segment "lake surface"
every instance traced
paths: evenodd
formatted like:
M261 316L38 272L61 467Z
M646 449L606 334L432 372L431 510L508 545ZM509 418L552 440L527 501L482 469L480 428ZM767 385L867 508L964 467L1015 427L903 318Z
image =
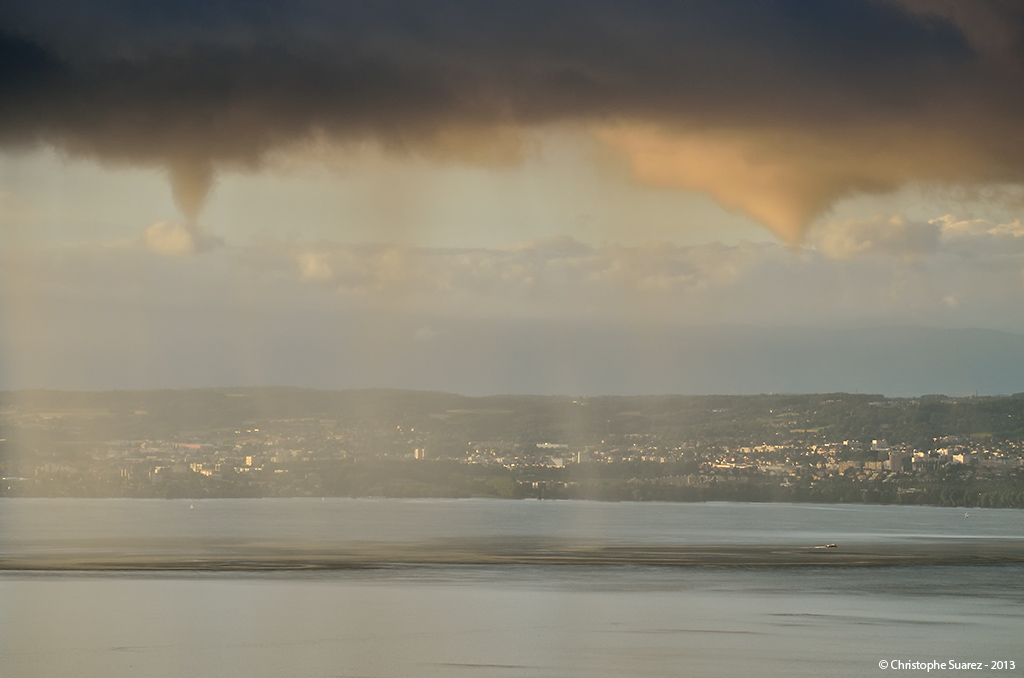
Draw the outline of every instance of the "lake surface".
M0 581L0 676L267 676L403 677L836 676L885 675L878 661L1014 661L1016 669L984 672L1024 676L1024 565L1018 562L978 565L665 567L640 564L462 564L452 561L430 565L387 564L361 569L193 571L3 571ZM477 542L572 543L661 547L812 547L825 543L878 545L897 550L924 542L939 550L978 542L1020 545L1024 539L1024 511L912 507L757 504L656 504L474 500L8 500L0 500L0 559L50 556L73 560L82 550L161 561L172 550L200 558L226 543L245 553L356 544L444 544L454 553Z

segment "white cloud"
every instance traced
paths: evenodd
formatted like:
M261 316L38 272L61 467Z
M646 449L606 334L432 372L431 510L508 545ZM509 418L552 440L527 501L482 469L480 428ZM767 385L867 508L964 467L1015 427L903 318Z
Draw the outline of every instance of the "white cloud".
M963 255L962 249L946 248L938 223L880 220L844 223L818 234L817 247L797 250L773 243L713 244L690 246L656 243L640 247L616 245L593 247L569 238L547 239L504 248L442 249L323 242L301 246L268 242L262 257L289 263L297 295L302 289L330 294L337 308L387 309L394 312L468 319L544 319L558 321L590 320L697 325L721 322L745 324L913 322L927 324L1007 327L1009 318L1024 318L1019 281L1024 259L1016 254Z
M332 280L334 273L328 261L328 254L311 251L302 252L297 255L297 262L301 272L301 276L303 280L320 282Z
M195 240L192 233L182 225L169 222L157 222L146 228L143 234L143 245L148 249L154 252L170 256L177 256L195 253Z
M161 221L152 224L144 230L142 237L142 245L150 251L167 256L184 256L215 248L224 245L220 239L197 227L192 228L173 222Z
M888 217L878 216L865 220L852 219L826 222L813 229L809 235L810 244L828 258L843 260L868 255L885 255L904 258L911 258L931 254L938 249L941 231L940 225L933 221L924 222L912 221L901 215Z
M1000 224L986 219L959 219L951 214L930 221L941 228L943 240L949 245L958 246L967 245L992 247L994 252L1004 252L1009 248L1024 252L1024 226L1019 219Z

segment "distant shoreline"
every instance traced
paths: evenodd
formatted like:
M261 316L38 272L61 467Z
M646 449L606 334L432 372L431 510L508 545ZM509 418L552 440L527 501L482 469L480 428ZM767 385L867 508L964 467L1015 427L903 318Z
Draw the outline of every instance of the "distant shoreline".
M145 545L133 543L91 554L44 554L0 557L0 571L83 572L119 571L148 572L239 572L376 569L400 566L535 566L782 567L799 566L880 567L910 565L983 565L1024 563L1024 540L986 539L956 539L893 544L871 543L838 544L833 549L820 545L713 545L662 546L541 541L516 543L511 545L485 540L468 540L419 543L364 543L343 545L335 549L279 546L246 547L138 555Z
M788 498L773 500L734 498L692 499L627 499L584 496L578 497L506 497L490 495L467 495L463 496L433 495L361 495L357 496L339 495L311 496L302 495L234 496L207 495L203 496L91 496L85 495L63 496L37 495L0 495L0 500L7 501L29 500L152 501L182 502L215 501L288 500L319 501L326 499L335 500L371 501L386 500L392 501L443 500L530 501L555 502L588 502L634 504L662 503L667 504L705 504L728 503L817 505L843 507L856 506L876 506L938 508L951 509L1012 510L1019 511L1024 510L1024 505L979 506L974 504L908 503L865 501L832 502L817 500L803 500Z

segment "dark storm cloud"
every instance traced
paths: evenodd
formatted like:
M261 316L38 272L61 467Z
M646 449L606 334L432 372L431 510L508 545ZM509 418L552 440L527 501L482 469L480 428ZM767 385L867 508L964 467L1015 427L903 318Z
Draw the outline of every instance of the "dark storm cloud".
M561 2L471 1L284 2L92 2L0 1L0 143L7 147L46 144L103 160L167 166L180 204L194 218L216 167L258 167L267 152L321 133L339 141L372 139L391 149L431 151L454 131L576 122L607 127L604 137L630 157L641 179L709 191L724 203L746 210L789 238L833 199L854 190L888 190L915 179L968 183L1024 180L1024 10L1009 2L971 2L972 14L942 2L859 0L813 0L673 2L619 0ZM759 207L718 188L722 178L695 176L686 159L696 152L739 157L756 165L749 190L792 196L786 204ZM672 154L651 165L645 143L685 140ZM869 162L860 157L874 148L892 149L900 155ZM696 149L686 139L712 131L717 144ZM764 166L786 168L785 179L763 177ZM722 172L747 176L729 160ZM823 161L841 168L822 178Z

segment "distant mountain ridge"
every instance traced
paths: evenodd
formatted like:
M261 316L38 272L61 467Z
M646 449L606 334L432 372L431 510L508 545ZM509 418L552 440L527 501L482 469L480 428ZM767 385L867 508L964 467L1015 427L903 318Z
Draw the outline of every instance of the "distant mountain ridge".
M239 346L205 346L208 336L232 336L226 330L195 337L180 335L194 330L168 327L166 333L156 331L146 359L130 363L117 351L87 359L69 352L39 376L16 375L11 364L0 366L0 389L39 387L86 390L213 387L225 384L258 385L284 384L323 389L381 387L482 395L516 393L585 395L670 393L690 395L723 394L864 392L906 397L927 393L999 395L1024 391L1024 336L992 329L949 329L908 326L872 327L763 327L741 326L677 327L494 321L469 323L423 319L414 323L323 328L299 326L238 336ZM294 343L272 333L277 331L303 334L305 351L288 350Z

